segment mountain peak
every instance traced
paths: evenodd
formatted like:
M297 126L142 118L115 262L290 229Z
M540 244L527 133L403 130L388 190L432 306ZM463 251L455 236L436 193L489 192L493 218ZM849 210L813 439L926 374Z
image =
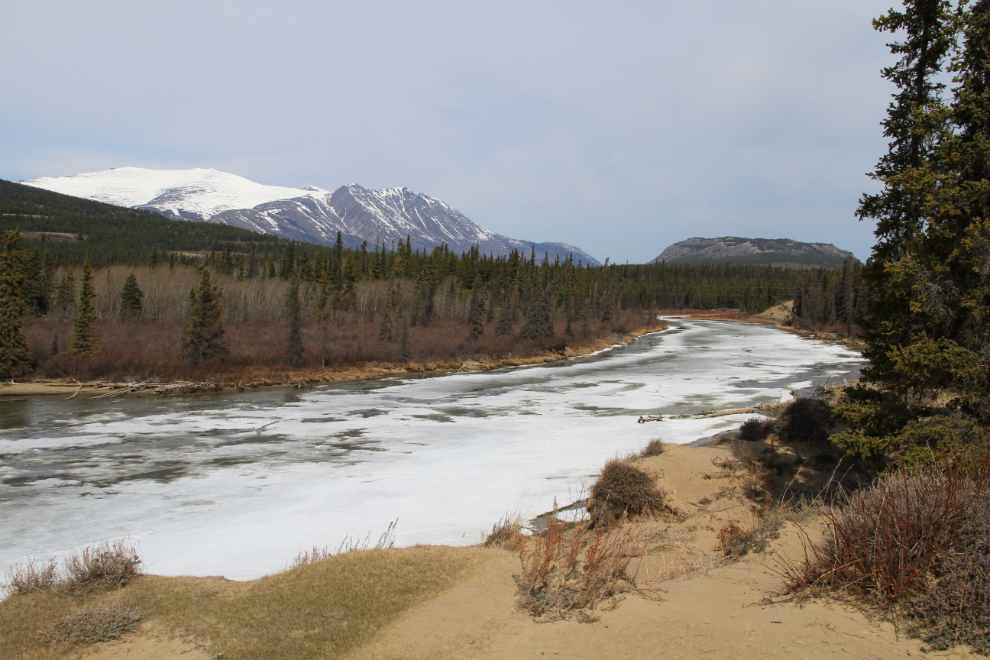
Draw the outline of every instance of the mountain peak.
M212 169L156 170L134 167L121 168L63 177L42 177L21 183L61 193L117 205L155 211L172 218L221 223L305 242L333 244L339 231L346 245L357 248L362 242L387 244L409 238L414 249L431 249L444 243L454 251L463 252L478 244L481 252L504 256L514 249L528 253L533 243L501 236L483 227L442 201L403 186L372 191L356 183L347 184L332 192L313 186L293 188L260 184L236 175ZM580 250L564 243L536 243L537 252L564 259L570 253L587 263L598 264L594 258Z

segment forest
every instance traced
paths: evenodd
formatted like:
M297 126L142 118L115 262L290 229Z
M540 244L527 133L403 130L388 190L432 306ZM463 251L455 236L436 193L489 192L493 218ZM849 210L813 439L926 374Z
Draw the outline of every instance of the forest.
M335 246L304 244L217 224L171 220L157 214L83 200L0 181L1 228L20 239L3 253L10 271L18 270L24 313L21 326L37 376L66 378L156 378L203 377L221 368L219 360L191 360L183 345L205 269L216 294L216 317L222 331L222 371L263 367L333 368L360 363L439 362L474 356L529 355L624 334L652 323L659 310L717 310L753 313L793 299L796 323L806 328L856 334L855 319L865 306L869 295L859 276L862 265L849 259L841 268L794 269L752 264L667 264L595 266L515 251L507 256L482 255L476 247L458 255L442 244L431 251L412 249L409 243L344 248L339 236ZM84 282L90 280L95 343L87 356L71 350Z

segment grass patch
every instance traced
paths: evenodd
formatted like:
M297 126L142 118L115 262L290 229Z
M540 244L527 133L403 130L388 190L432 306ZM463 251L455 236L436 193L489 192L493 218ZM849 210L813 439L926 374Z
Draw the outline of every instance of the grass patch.
M446 590L471 569L491 556L485 549L421 546L401 549L356 551L313 562L251 582L233 582L218 578L139 576L117 592L87 595L85 606L108 604L125 599L130 606L145 612L144 620L178 636L189 637L204 645L209 655L224 653L227 660L337 658L366 642L405 611ZM0 657L26 660L62 658L67 649L61 645L57 653L38 639L36 632L47 622L70 614L79 601L48 592L17 594L0 603Z

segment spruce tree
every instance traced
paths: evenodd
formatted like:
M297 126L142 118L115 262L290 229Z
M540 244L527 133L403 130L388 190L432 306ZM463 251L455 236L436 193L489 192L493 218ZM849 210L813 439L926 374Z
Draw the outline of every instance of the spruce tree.
M20 329L27 315L27 307L23 293L26 282L23 264L24 256L20 248L20 238L19 231L6 231L3 238L3 251L0 255L0 377L9 378L22 374L33 367L34 361L26 340Z
M131 272L126 279L121 292L120 301L120 316L124 319L129 319L141 315L143 311L143 293L137 283L135 275Z
M933 79L956 37L946 2L905 2L905 12L889 14L878 22L878 29L905 30L908 40L893 47L904 56L897 65L883 72L903 90L889 111L886 127L892 148L877 170L886 187L875 198L865 197L859 215L878 220L878 243L863 276L875 294L863 322L869 364L863 375L874 387L850 390L850 401L836 410L851 431L833 437L835 442L853 456L876 457L893 454L906 461L924 460L961 451L974 442L986 441L990 415L990 391L985 366L990 360L990 274L990 196L990 85L990 3L982 0L959 14L964 43L953 65L958 82L950 108L938 99L940 87Z
M75 303L76 294L75 289L75 279L71 267L65 267L62 278L57 288L55 299L55 309L60 317L60 320L64 320L70 314Z
M472 342L479 339L484 335L485 325L486 292L481 284L480 276L475 281L469 308L468 323L470 329L469 338Z
M95 354L100 351L94 347L98 341L93 325L96 319L95 309L92 301L96 297L92 271L87 257L83 265L82 286L79 295L76 315L73 323L72 336L68 353L82 356Z
M203 267L199 288L190 290L190 302L189 317L182 341L182 353L195 363L225 360L229 353L228 344L224 338L225 331L222 325L223 300L223 290L211 281L209 269Z
M302 325L302 320L298 277L294 274L287 290L286 307L286 313L289 323L284 355L286 363L294 366L299 365L302 361L304 349L301 333Z

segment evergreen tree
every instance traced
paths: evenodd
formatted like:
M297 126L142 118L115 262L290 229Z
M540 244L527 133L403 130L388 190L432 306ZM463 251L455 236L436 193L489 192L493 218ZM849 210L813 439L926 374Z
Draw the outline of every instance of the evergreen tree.
M27 254L23 264L25 279L23 294L27 303L29 316L34 318L46 315L49 309L50 300L46 284L42 257L38 249L32 249Z
M485 325L485 308L487 295L478 277L475 281L469 308L468 325L470 329L469 338L472 342L479 339L484 335Z
M88 258L84 261L83 268L82 285L79 295L77 310L73 325L72 336L68 353L78 355L93 355L100 351L94 347L98 341L93 325L96 319L95 309L92 301L96 297L92 271Z
M953 66L959 83L950 109L936 97L940 87L932 80L954 39L947 2L905 2L904 14L891 13L878 23L882 29L905 29L908 40L894 46L904 59L884 73L903 90L890 110L887 127L892 149L881 165L885 187L875 200L864 198L860 216L878 218L878 243L864 276L874 295L863 325L870 364L863 374L875 387L850 390L851 402L838 407L838 414L851 430L835 437L835 442L853 456L875 457L892 453L907 461L928 460L944 452L955 453L974 441L986 441L990 416L990 391L985 366L990 358L990 276L986 265L990 252L990 130L990 2L982 0L959 14L964 44Z
M285 250L284 256L280 265L280 269L278 275L281 279L290 279L295 270L296 264L296 246L295 241L290 241Z
M286 307L286 313L289 324L284 356L286 363L296 366L301 363L304 350L301 334L302 322L298 277L294 274L287 290Z
M153 269L161 264L161 258L157 247L153 247L149 260L148 265Z
M120 316L124 319L132 318L141 315L143 310L143 293L137 283L135 275L131 272L126 279L121 292L120 301Z
M223 291L219 286L212 284L209 269L203 267L199 289L190 289L190 306L188 323L182 339L182 350L184 355L195 363L225 360L229 353L228 345L224 338L225 331L222 325L222 307Z
M70 267L66 267L63 272L63 276L57 288L55 299L55 309L61 317L67 317L75 303L76 292L74 275Z
M23 264L24 256L20 248L20 236L18 231L7 231L3 238L3 251L0 255L0 377L10 378L30 370L35 362L20 328L26 319L27 307L23 293L26 282Z

